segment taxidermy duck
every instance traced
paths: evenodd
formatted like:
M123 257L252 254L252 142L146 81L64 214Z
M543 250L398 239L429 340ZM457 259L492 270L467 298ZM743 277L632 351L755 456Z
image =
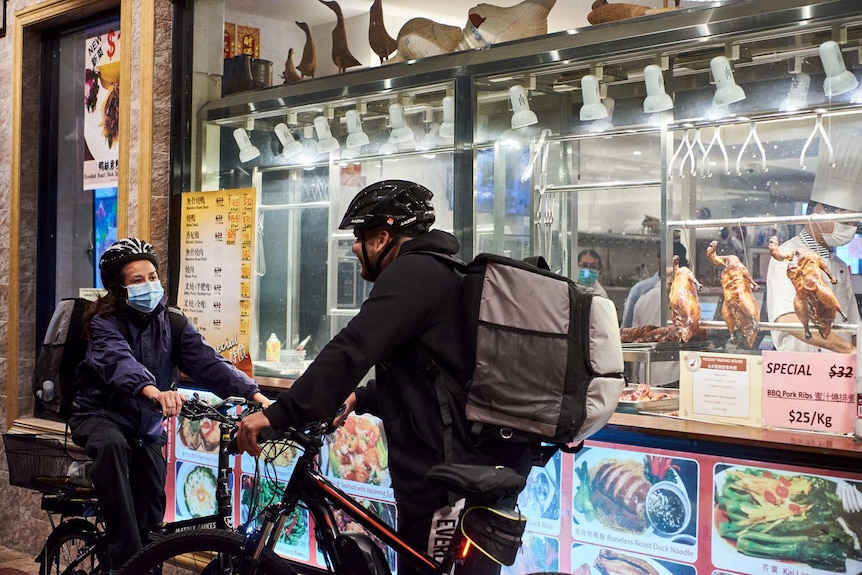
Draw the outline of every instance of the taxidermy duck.
M589 23L594 25L618 20L663 12L674 9L668 7L668 0L663 0L663 8L652 8L636 4L624 3L616 3L610 4L605 0L595 0L591 7L591 11L587 17ZM675 8L679 8L679 0L674 0Z
M301 78L309 77L314 78L316 70L317 64L316 48L311 35L309 26L304 22L295 21L296 25L303 30L306 36L306 41L304 46L301 60L296 68L301 74Z
M297 82L302 79L301 75L298 73L293 61L294 48L289 48L288 55L285 64L284 72L282 74L285 83Z
M557 0L524 0L512 7L501 7L483 3L471 8L468 13L468 21L464 28L437 23L424 18L414 18L405 23L399 32L397 42L397 55L386 62L396 62L471 49L486 48L494 44L540 35L547 34L547 16Z
M347 68L362 65L350 52L347 41L346 29L342 12L340 5L334 0L318 0L335 12L337 20L336 25L332 31L332 59L340 73L344 73Z
M370 46L375 53L379 56L381 64L397 49L397 41L389 35L385 28L383 16L382 4L382 0L374 0L370 10L369 33L369 40Z

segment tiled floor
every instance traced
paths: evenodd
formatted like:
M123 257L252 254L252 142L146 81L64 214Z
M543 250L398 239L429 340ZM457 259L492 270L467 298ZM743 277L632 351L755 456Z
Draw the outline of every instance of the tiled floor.
M17 551L4 547L0 546L0 575L38 575L39 571L39 564L34 561L33 557Z

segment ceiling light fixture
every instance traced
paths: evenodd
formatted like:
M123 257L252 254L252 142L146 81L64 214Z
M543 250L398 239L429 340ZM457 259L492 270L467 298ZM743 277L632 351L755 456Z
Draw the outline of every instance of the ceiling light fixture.
M806 108L808 104L808 95L811 78L807 73L801 72L792 75L791 82L791 86L789 92L780 105L780 111L794 111Z
M388 141L391 144L398 144L411 141L415 138L414 132L410 127L406 126L403 106L400 104L391 104L389 107L390 121L392 128Z
M295 140L288 126L284 123L279 123L274 128L275 133L282 146L282 155L285 157L292 157L302 152L304 148L302 144Z
M821 44L819 48L819 52L820 56L826 76L823 86L824 92L827 97L837 96L855 90L859 82L853 73L847 69L842 54L841 49L838 43L834 41L828 41Z
M643 103L643 109L645 113L650 114L670 110L674 106L672 98L666 92L663 77L663 72L660 66L653 64L644 67L644 79L647 92L647 96Z
M236 128L233 133L233 136L239 148L239 158L240 162L245 163L250 161L260 156L260 150L252 144L249 136L245 129L241 128Z
M581 86L584 103L580 110L579 117L581 121L592 121L607 118L609 115L608 109L601 103L598 78L594 75L588 74L581 79Z
M332 136L328 121L324 116L317 116L314 120L314 128L318 139L317 148L318 153L328 153L333 152L339 149L340 145L337 139Z
M346 146L350 149L356 149L369 144L369 138L364 132L362 126L359 112L355 110L350 110L346 112L346 121L348 133L346 140Z
M731 67L730 62L726 56L717 56L710 61L710 65L713 77L716 87L716 91L713 98L713 105L719 107L725 107L731 104L745 99L746 97L744 90L736 84Z
M439 130L439 136L442 138L454 138L454 120L455 116L454 105L454 98L450 96L444 97L442 102L443 110L443 120Z
M526 89L521 85L514 85L509 90L509 95L513 111L511 122L512 129L517 129L536 124L538 123L538 119L535 113L530 110L527 98Z

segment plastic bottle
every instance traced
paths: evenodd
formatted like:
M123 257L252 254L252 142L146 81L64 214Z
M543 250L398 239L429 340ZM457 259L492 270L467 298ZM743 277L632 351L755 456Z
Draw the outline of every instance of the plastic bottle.
M266 342L266 362L278 362L280 359L281 344L275 333L271 333L270 337Z

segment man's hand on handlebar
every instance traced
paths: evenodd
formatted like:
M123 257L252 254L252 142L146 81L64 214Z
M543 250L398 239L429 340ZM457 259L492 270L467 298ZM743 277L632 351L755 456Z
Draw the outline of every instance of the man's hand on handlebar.
M343 425L347 417L354 411L356 404L356 393L351 393L345 401L345 402L336 414L331 426L332 430L334 430Z
M262 429L271 427L270 421L263 412L256 412L246 417L239 423L236 438L237 449L239 453L246 452L257 458L261 453L261 448L257 441L259 435Z
M178 392L173 390L161 391L154 385L146 385L140 393L149 399L158 403L160 407L164 417L173 417L179 415L185 396Z

